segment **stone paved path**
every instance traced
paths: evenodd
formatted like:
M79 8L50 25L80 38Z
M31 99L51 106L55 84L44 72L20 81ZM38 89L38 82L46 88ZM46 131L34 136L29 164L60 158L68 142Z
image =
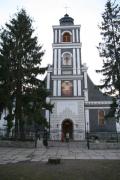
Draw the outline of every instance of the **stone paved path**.
M0 147L0 164L14 163L22 161L48 161L48 158L52 158L71 159L119 159L120 161L120 149L118 150L89 150L85 148L81 148L78 144L79 143L65 143L60 146L60 144L55 146L54 147L51 143L50 146L47 148L46 148L40 144L37 148L30 148L32 149L24 148L6 148Z

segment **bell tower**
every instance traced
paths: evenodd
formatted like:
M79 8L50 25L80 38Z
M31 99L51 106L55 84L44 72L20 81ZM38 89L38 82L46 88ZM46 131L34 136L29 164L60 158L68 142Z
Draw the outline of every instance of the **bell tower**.
M84 104L84 100L87 99L87 84L85 78L87 79L87 68L81 64L81 53L80 30L80 25L74 25L74 19L67 14L65 14L64 17L59 20L60 25L53 26L53 42L52 46L53 50L53 64L49 67L47 77L47 88L51 90L51 96L49 99L54 105L53 112L52 114L46 115L49 121L50 125L50 130L51 138L53 137L57 139L61 139L61 135L66 136L66 133L70 133L70 137L75 140L83 140L85 137L85 131ZM86 89L82 88L86 85Z
M81 96L81 78L83 77L80 77L81 73L81 52L80 33L80 26L76 25L74 25L74 20L66 14L65 15L64 17L60 19L60 26L53 26L53 37L54 35L53 44L53 75L58 77L58 79L54 79L53 82L53 96L73 96L71 97ZM67 88L69 86L70 86L70 90L69 92ZM64 86L66 87L64 90ZM59 86L58 87L58 88L55 87ZM73 77L74 75L74 79Z

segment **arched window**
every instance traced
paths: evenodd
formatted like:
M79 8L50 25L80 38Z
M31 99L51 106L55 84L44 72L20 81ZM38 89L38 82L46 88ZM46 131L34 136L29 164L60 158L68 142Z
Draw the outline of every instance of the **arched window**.
M69 32L65 32L63 35L63 42L71 42L71 36Z
M63 56L63 63L61 64L66 65L72 65L72 57L70 53L64 53Z

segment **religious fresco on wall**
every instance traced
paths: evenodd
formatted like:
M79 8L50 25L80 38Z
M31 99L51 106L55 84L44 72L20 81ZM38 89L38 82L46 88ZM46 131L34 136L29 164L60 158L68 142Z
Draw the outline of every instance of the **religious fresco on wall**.
M73 81L65 80L66 81L62 81L61 89L62 95L63 96L73 96Z

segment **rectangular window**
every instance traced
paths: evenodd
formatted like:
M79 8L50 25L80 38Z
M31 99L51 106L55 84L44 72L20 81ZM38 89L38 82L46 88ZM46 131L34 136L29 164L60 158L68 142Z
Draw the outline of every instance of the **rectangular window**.
M105 114L104 110L99 110L98 113L98 122L100 127L104 127L105 123Z

